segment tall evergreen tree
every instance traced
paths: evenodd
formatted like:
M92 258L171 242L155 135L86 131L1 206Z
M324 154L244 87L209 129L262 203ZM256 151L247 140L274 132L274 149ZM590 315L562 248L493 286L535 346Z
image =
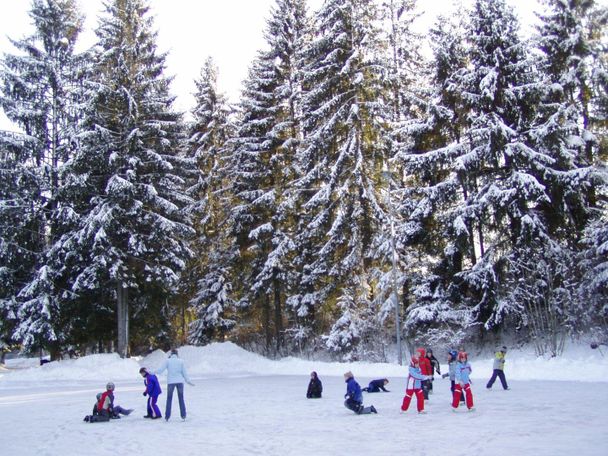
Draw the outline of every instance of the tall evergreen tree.
M65 308L67 300L63 288L64 282L61 278L62 259L53 258L51 252L61 236L72 228L72 220L69 216L69 207L62 193L62 187L65 181L64 165L72 156L80 117L79 101L82 93L79 81L83 73L84 59L73 52L84 20L74 0L33 0L30 14L35 30L32 36L11 43L21 52L16 55L5 55L1 76L3 84L0 102L8 118L24 132L25 138L10 142L6 157L13 167L6 181L7 186L16 185L3 208L4 215L15 224L7 230L23 230L21 234L13 233L9 242L21 255L8 254L7 263L15 275L5 283L10 284L2 301L6 304L12 301L20 324L16 327L14 337L22 342L26 348L43 347L51 350L52 357L56 357L69 332L65 324L70 312ZM21 213L17 218L9 213L16 210Z
M174 292L185 264L191 253L185 239L193 233L182 210L191 200L185 195L183 169L187 163L178 154L183 134L181 116L172 110L173 97L169 93L169 79L164 76L165 56L156 51L156 35L146 2L142 0L115 0L107 2L97 30L98 41L94 77L90 80L85 122L86 131L81 135L81 145L70 167L73 177L73 185L79 187L82 200L89 203L82 209L80 230L70 239L86 263L74 278L73 290L79 292L95 292L100 303L114 308L118 324L118 352L122 357L128 354L130 316L161 313L160 308Z
M465 153L464 138L468 128L467 111L461 88L461 78L469 60L466 42L466 25L462 16L439 16L436 23L430 30L430 40L434 58L431 66L430 95L427 99L424 115L404 120L398 133L403 139L399 142L400 148L395 161L401 164L411 183L402 190L398 209L404 221L400 237L402 243L416 250L421 260L408 268L414 298L406 314L405 327L407 334L414 338L423 334L430 336L432 329L438 326L452 330L439 333L450 340L429 339L429 343L459 343L464 333L461 329L471 324L471 317L466 315L454 276L462 270L463 256L451 222L452 212L463 202L459 175L455 170L455 160Z
M189 211L194 220L193 225L198 234L192 246L195 253L183 287L194 288L188 294L191 298L190 303L196 319L190 324L189 338L192 342L200 343L223 337L234 325L235 306L232 295L232 281L234 276L231 272L235 254L229 224L229 214L232 201L226 174L226 161L230 150L228 142L234 133L231 117L232 111L224 95L217 90L218 69L210 58L205 61L200 77L196 82L197 90L195 94L196 104L193 112L194 121L190 127L189 153L197 162L197 180L188 192L194 201Z
M243 91L241 103L241 118L234 143L235 147L230 170L238 203L233 212L234 230L237 245L241 252L242 265L237 267L245 277L242 284L241 301L248 309L252 318L261 321L264 332L266 350L276 353L283 349L285 336L285 302L291 267L289 255L292 248L290 230L294 229L290 215L293 211L289 186L297 175L294 159L295 150L300 140L299 116L300 112L299 61L307 31L305 2L301 0L278 0L269 20L265 35L269 49L259 53L251 68Z
M548 219L551 232L561 243L562 248L570 250L570 256L574 256L579 248L584 248L579 254L582 277L579 296L568 308L560 309L560 323L572 331L581 331L595 325L600 327L605 323L606 313L603 302L604 288L602 252L605 235L603 228L606 215L605 197L608 180L605 157L606 133L606 116L605 105L608 82L605 57L606 51L608 8L599 6L592 0L573 0L561 2L550 0L545 13L540 15L541 23L538 29L537 45L540 51L540 65L546 82L535 128L532 133L536 144L554 160L553 169L542 176L551 196L550 202L542 208ZM576 275L577 267L568 271L569 276ZM562 324L567 317L569 325Z
M324 306L336 316L334 328L329 331L328 348L346 355L334 335L343 331L340 315L347 311L351 317L359 315L363 320L353 325L359 328L365 325L369 332L372 326L364 309L375 292L375 284L371 279L371 259L379 222L389 219L384 212L376 188L386 151L386 134L390 111L386 101L386 65L381 56L383 45L379 24L379 14L374 2L363 0L332 0L325 2L316 19L317 34L307 50L303 81L305 89L303 101L305 142L299 157L303 173L298 183L302 196L300 223L297 240L298 256L295 261L301 265L302 274L298 286L305 292L300 302L309 309L320 309ZM354 344L349 351L360 349ZM354 303L360 310L352 311ZM345 304L336 307L337 301Z

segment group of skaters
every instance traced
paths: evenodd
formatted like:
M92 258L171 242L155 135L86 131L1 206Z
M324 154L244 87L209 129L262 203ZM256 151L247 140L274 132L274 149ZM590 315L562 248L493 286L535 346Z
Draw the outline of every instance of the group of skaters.
M474 405L470 377L472 370L466 351L448 350L447 357L449 372L442 375L439 361L435 358L431 349L419 348L411 358L405 393L401 407L402 412L407 411L415 394L418 413L424 413L424 403L432 392L435 372L443 378L449 377L451 382L452 401L451 405L454 412L458 409L460 402L464 402L469 411L474 411ZM167 395L164 419L170 421L173 393L177 390L181 419L186 420L186 408L184 398L184 383L194 386L188 376L183 360L178 357L178 350L172 349L168 358L158 370L151 371L144 367L139 370L144 382L143 396L147 398L147 413L143 418L155 420L163 417L157 403L162 390L157 376L167 371ZM343 375L346 383L345 407L357 414L376 414L378 410L372 405L367 407L363 405L363 392L373 393L390 391L386 387L389 382L387 378L372 380L367 387L362 389L350 370ZM132 413L134 409L127 409L114 404L115 384L109 381L104 392L98 394L93 409L92 415L85 416L84 421L92 423L97 422L106 422ZM485 387L491 389L496 379L500 379L503 389L508 390L504 369L507 348L503 346L495 354L492 376ZM322 383L316 372L311 372L306 398L321 398L323 390Z
M407 412L413 396L416 396L417 410L420 414L425 413L424 402L432 392L435 372L443 378L450 377L452 398L451 406L453 411L457 410L461 402L464 402L469 411L475 411L470 377L472 368L468 360L468 354L464 349L456 350L450 349L447 354L448 373L441 374L440 364L431 349L418 348L410 361L405 394L401 407L402 412ZM366 388L361 388L350 370L343 375L346 383L345 407L357 414L367 414L378 413L373 405L364 407L362 392L374 393L382 391L389 392L385 387L390 381L385 378L372 380ZM507 352L507 346L502 346L495 354L492 375L485 388L491 389L496 379L500 379L503 389L509 390L504 372L505 357ZM307 398L321 398L323 389L321 381L316 372L312 372L307 392Z
M167 371L167 395L164 419L169 422L171 415L173 393L177 390L181 419L186 420L186 408L184 398L184 383L194 386L188 376L183 360L179 358L177 349L172 349L168 358L159 369L153 372L144 367L138 371L143 378L145 389L142 394L147 398L147 413L143 418L154 420L163 417L157 404L159 396L163 393L157 376ZM134 411L114 404L114 396L115 386L112 381L106 384L106 391L98 394L93 409L92 415L85 416L84 421L92 423L97 422L106 422L112 419L118 419L123 415L128 415Z

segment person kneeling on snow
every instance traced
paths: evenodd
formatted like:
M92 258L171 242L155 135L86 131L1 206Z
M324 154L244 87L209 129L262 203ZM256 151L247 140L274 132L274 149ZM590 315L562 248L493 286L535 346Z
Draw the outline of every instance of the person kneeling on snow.
M154 374L149 373L145 367L142 367L139 372L144 379L144 384L147 389L143 392L143 396L148 396L147 407L147 414L143 417L146 418L157 419L162 417L160 410L157 404L158 397L162 392L158 379Z
M369 393L376 393L381 391L381 390L385 392L390 392L385 387L389 382L389 380L385 378L383 379L372 380L367 387L361 390Z
M377 413L377 411L373 405L369 407L364 407L362 402L362 391L359 384L355 380L351 371L344 373L345 382L347 383L347 391L345 395L346 399L344 403L345 407L358 414L364 414Z
M306 398L321 398L323 389L322 383L318 377L317 372L313 371L310 376L310 380L307 391Z
M120 406L114 406L114 393L115 387L114 383L110 382L106 384L106 391L97 395L98 400L93 409L93 415L86 416L83 421L92 422L105 422L111 419L119 419L121 414L128 415L134 410L132 409L125 409Z

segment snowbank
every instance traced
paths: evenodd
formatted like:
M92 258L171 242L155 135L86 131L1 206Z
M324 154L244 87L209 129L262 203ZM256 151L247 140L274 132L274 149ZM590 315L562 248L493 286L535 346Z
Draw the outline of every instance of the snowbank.
M270 375L307 375L314 370L321 376L340 376L349 369L359 378L384 377L404 377L407 371L406 367L385 363L334 363L304 360L291 357L275 361L247 351L232 343L212 343L204 347L186 346L179 349L179 355L185 362L190 376L196 378L227 377ZM167 357L165 352L157 350L143 359L134 358L122 359L116 354L104 354L92 355L77 359L48 363L42 366L0 372L0 385L47 381L77 382L82 381L130 381L139 380L138 372L141 365L153 370L157 370ZM563 357L550 359L539 358L523 350L509 350L505 369L508 380L544 380L602 382L608 382L608 357L600 351L581 346L572 348ZM492 371L492 357L470 358L473 369L472 379L488 379ZM447 372L447 366L442 363L442 372ZM435 353L443 362L442 354Z
M96 381L110 379L131 379L138 374L139 364L135 358L121 359L118 354L97 354L78 358L47 363L41 366L12 370L0 376L0 386L4 383L11 383L55 381L75 382L82 381Z

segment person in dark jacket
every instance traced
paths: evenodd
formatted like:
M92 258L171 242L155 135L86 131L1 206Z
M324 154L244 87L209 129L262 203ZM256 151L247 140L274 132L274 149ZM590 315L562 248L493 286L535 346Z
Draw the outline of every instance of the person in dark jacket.
M361 390L370 393L376 393L381 391L381 390L385 392L390 392L385 387L389 382L389 380L385 378L382 379L372 380L367 387Z
M344 374L345 381L347 385L347 391L345 395L346 399L344 403L345 407L351 410L357 414L364 414L377 413L377 411L373 405L369 407L364 407L362 399L362 391L359 384L355 380L353 374L349 371Z
M434 357L432 349L428 348L426 351L426 356L429 360L431 367L431 378L428 384L428 390L429 394L432 394L433 388L434 374L436 371L438 375L441 375L440 366L438 359Z
M307 391L306 398L321 398L323 389L322 384L317 374L314 370L310 375L310 380Z
M148 397L147 404L147 413L143 418L157 419L162 417L160 410L157 404L158 397L162 392L158 378L153 374L148 372L146 368L142 367L139 372L144 379L144 384L146 388L142 395Z

